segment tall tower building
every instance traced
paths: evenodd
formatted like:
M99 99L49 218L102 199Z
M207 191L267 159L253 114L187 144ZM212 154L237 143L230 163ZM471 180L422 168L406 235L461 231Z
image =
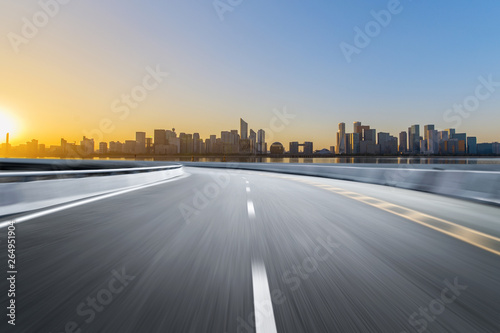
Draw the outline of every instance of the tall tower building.
M257 153L260 154L266 154L267 152L267 147L265 141L265 132L263 129L259 129L257 133Z
M244 120L240 118L240 135L241 139L248 139L248 123L244 121Z
M453 139L456 132L456 130L454 129L445 129L445 130L448 134L448 139Z
M200 134L198 133L194 133L193 136L193 150L194 154L200 154L201 152Z
M163 129L155 129L154 132L154 144L155 146L162 145L166 145L166 131Z
M338 154L346 154L346 139L345 126L345 122L344 124L343 122L338 124L337 141L337 149L336 149Z
M415 153L419 153L420 151L420 126L418 125L412 125L410 129L410 133L409 148L410 152Z
M426 141L429 142L428 139L429 141L429 135L428 131L433 130L435 130L435 125L425 125L424 128L424 140L428 140Z
M360 128L361 126L361 122L357 121L355 122L353 122L353 133L359 133L361 134Z
M145 154L146 152L146 133L144 132L136 132L136 143L137 141L136 148L136 153L139 154Z
M362 141L371 142L375 144L376 142L376 129L370 129L369 126L361 126L362 130Z
M406 153L408 148L407 147L407 133L404 131L402 131L399 136L399 152L402 153Z

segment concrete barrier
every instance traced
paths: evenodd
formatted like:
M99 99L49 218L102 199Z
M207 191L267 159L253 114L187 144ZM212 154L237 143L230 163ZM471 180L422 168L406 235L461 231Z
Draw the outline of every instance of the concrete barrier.
M335 164L305 164L263 163L217 163L181 162L184 166L198 167L237 169L312 176L368 183L421 191L449 196L491 204L500 205L500 171L473 170L474 166L451 169L447 169L448 165L392 165L382 166L378 165L358 166Z
M0 174L0 216L4 216L43 208L73 201L93 196L131 188L142 185L149 184L183 175L183 169L181 165L169 165L171 166L134 168L126 169L113 169L66 171L22 172L8 172Z

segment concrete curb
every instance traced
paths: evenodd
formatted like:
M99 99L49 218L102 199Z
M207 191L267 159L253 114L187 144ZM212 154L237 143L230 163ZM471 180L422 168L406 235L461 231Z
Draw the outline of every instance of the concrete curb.
M190 167L223 168L271 172L300 175L313 176L375 184L427 192L480 202L489 204L500 205L500 171L453 170L425 168L414 168L410 166L392 167L378 167L330 165L263 163L218 163L180 162L184 165Z
M182 175L184 171L181 165L176 166L171 166L160 169L153 169L148 172L132 172L125 174L113 175L112 170L107 175L102 175L107 170L100 170L99 176L85 177L85 173L80 173L78 178L69 178L59 179L39 180L24 182L16 182L0 183L0 216L15 214L48 207L65 203L93 196L125 189L141 185L149 184L173 178Z

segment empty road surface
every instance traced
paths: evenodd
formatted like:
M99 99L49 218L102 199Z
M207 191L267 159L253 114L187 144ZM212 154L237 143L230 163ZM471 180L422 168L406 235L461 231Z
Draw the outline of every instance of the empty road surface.
M185 176L164 183L55 210L48 214L14 216L16 240L16 326L7 325L7 227L0 228L0 260L4 278L0 283L0 303L3 310L0 332L257 332L261 333L276 332L500 332L500 208L424 193L373 185L319 178L244 171L185 168Z

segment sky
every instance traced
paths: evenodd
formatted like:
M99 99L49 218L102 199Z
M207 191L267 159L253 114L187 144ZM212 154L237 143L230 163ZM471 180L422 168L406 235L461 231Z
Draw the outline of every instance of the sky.
M345 122L349 132L355 120L370 125L378 131L396 135L413 124L435 124L438 129L453 128L477 137L479 142L500 141L498 126L500 122L500 42L500 3L494 0L470 1L393 0L389 1L333 0L300 1L296 0L165 0L135 1L59 0L23 1L3 0L0 6L0 143L9 130L12 145L35 139L47 144L59 144L61 136L70 142L79 142L84 134L102 141L135 139L135 131L144 131L151 137L155 128L174 129L178 132L200 132L202 139L225 130L239 129L239 118L245 119L253 130L267 129L267 142L313 141L316 149L329 147L335 144L338 122ZM125 104L122 97L133 93L136 98ZM284 123L276 114L289 114ZM156 81L150 73L158 72ZM466 104L466 109L453 108ZM52 15L44 14L43 7Z

